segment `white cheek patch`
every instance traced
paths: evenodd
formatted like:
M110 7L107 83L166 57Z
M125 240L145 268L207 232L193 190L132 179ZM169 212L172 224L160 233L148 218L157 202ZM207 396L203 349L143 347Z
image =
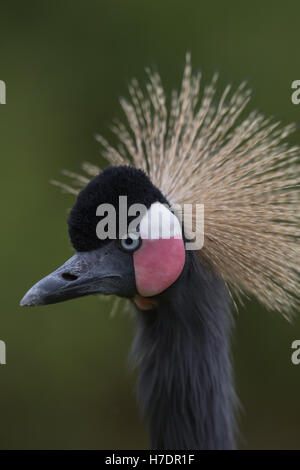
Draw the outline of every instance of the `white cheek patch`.
M181 273L185 263L185 249L182 234L181 226L176 216L166 207L162 204L157 202L152 205L140 222L140 235L142 240L142 244L140 248L134 252L133 257L137 292L143 297L149 297L157 295L165 290L178 279Z
M177 217L164 205L158 202L154 203L151 206L140 222L140 235L142 239L156 240L159 239L168 239L173 238L178 239L182 239L182 231L180 223Z

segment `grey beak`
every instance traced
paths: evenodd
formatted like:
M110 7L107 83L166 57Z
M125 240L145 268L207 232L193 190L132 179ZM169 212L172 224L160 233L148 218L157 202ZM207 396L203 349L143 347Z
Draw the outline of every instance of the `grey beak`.
M93 251L85 252L78 252L56 270L36 283L25 295L20 302L20 306L34 306L50 304L63 301L82 296L99 293L106 294L115 294L120 296L129 297L133 296L135 292L135 282L132 258L118 249L117 242L111 242L102 248Z

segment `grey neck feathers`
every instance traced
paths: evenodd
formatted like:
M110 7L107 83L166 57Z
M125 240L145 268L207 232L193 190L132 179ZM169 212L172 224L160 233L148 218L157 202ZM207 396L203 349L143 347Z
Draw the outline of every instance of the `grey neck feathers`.
M227 289L223 281L214 274L202 267L194 252L187 252L187 261L181 277L165 293L161 294L158 307L153 311L138 311L138 329L132 350L132 357L139 368L139 374L137 388L138 399L149 430L152 449L230 449L235 447L234 439L235 427L234 410L236 399L232 379L232 370L230 356L230 334L233 322L229 307L230 303Z

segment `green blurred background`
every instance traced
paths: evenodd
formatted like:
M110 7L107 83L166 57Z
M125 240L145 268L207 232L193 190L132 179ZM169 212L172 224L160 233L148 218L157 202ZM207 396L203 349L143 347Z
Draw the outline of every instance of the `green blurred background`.
M20 298L33 283L65 261L72 253L67 234L66 215L73 202L72 196L62 194L48 182L61 177L59 171L64 167L77 172L83 160L101 164L98 146L92 137L97 131L107 135L112 118L120 114L118 96L127 94L127 84L133 75L143 80L145 66L155 64L160 72L167 91L179 85L186 51L191 50L194 67L201 68L208 80L215 69L219 70L221 87L231 81L236 85L246 78L254 91L253 102L247 109L258 108L268 115L275 115L285 123L300 120L300 107L291 103L291 81L300 78L300 2L255 1L247 2L218 2L162 0L29 1L0 1L0 78L7 84L7 104L0 107L1 205L2 220L0 338L7 343L7 365L0 367L0 449L21 448L87 448L147 448L146 432L137 410L134 393L135 377L126 364L133 333L132 320L121 312L110 319L111 302L101 303L97 297L80 299L43 308L21 309L18 305ZM276 314L265 312L257 303L248 301L237 316L234 352L237 388L244 410L240 416L241 448L300 448L300 368L291 364L291 342L300 338L300 317L291 325ZM300 131L291 140L300 144Z

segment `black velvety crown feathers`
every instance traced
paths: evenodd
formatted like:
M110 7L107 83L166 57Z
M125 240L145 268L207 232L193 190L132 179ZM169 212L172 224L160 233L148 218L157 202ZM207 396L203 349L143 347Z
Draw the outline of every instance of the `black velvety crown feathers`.
M101 217L96 215L97 207L101 204L106 203L111 204L115 207L117 216L117 222L116 227L118 231L118 216L119 196L127 196L127 206L137 203L143 204L148 208L155 202L160 202L164 204L168 204L168 202L162 194L151 182L149 178L142 170L127 166L116 166L106 168L90 181L84 189L78 194L76 202L70 212L68 219L69 234L73 247L78 251L88 251L96 249L103 245L108 240L100 240L97 236L96 231L96 227ZM128 217L128 223L133 218Z

